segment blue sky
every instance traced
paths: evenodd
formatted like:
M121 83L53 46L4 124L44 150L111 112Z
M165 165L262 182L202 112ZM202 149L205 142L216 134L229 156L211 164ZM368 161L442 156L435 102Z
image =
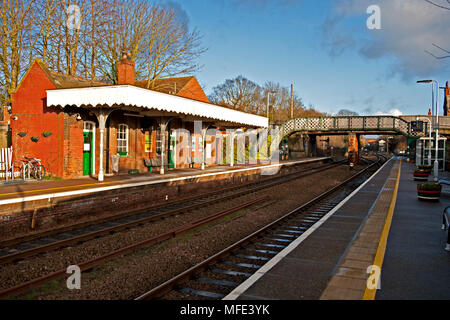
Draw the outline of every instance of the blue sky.
M449 11L436 8L422 0L230 0L171 0L166 2L177 3L187 18L191 28L197 28L203 36L203 46L209 49L198 61L203 67L196 75L208 95L212 88L228 79L242 75L262 85L265 81L275 81L287 86L293 83L297 94L303 99L305 105L313 104L320 112L335 113L341 109L349 109L365 115L398 111L404 114L426 114L431 104L431 86L416 84L416 80L427 78L439 80L442 87L450 77L450 59L437 60L423 50L429 50L438 55L443 54L431 44L437 44L450 50L450 43L447 36L450 29ZM382 30L369 30L365 24L370 15L365 12L370 4L377 4L381 10Z

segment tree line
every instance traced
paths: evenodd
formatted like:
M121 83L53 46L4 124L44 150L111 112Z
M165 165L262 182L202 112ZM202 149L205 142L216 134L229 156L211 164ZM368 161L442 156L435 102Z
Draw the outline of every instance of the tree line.
M136 78L140 80L147 79L147 88L155 89L155 80L195 72L199 67L197 63L198 58L205 50L201 45L201 35L196 29L191 30L175 6L156 4L147 0L3 0L0 6L0 86L2 90L0 97L2 105L9 104L11 95L16 89L25 72L36 58L41 59L51 70L67 75L79 76L87 79L104 81L113 84L117 83L117 63L125 51L130 53L136 64Z
M267 106L269 106L269 116L272 121L279 122L283 122L291 118L291 89L273 81L268 81L261 85L254 82L241 75L233 79L228 79L223 83L213 88L211 93L208 97L212 103L233 109L249 113L267 116ZM308 117L321 116L324 114L315 110L314 106L305 107L301 98L294 91L292 96L293 106L293 117Z

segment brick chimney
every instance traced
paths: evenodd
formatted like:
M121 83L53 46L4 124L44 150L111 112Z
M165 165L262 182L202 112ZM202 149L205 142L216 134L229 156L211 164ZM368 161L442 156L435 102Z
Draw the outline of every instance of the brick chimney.
M123 52L122 57L118 64L118 84L121 85L134 85L135 83L135 62L131 60L131 55L128 51L128 53Z

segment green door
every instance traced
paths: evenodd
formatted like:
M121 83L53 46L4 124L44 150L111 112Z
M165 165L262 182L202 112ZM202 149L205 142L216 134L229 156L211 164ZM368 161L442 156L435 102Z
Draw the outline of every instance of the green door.
M169 168L171 168L171 169L175 168L175 155L176 137L174 136L170 136L169 154Z
M84 132L83 135L83 175L91 175L93 172L93 152L92 148L93 142L92 140L93 136L92 132Z

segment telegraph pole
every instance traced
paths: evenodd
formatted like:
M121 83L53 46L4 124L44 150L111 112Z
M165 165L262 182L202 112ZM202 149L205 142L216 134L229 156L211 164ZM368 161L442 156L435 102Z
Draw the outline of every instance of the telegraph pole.
M293 90L293 84L291 84L291 119L295 118L294 117L294 105Z

